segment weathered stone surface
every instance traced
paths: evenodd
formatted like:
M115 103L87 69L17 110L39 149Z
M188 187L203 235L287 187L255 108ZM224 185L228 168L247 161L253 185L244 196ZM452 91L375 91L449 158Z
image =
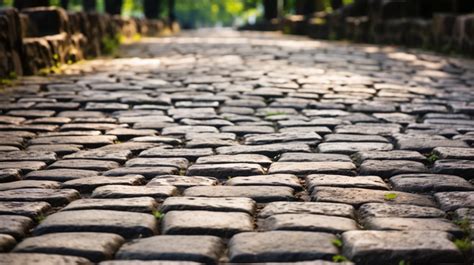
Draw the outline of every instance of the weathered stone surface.
M205 211L196 210L192 211L187 211L181 210L179 211L168 211L165 215L162 222L162 233L166 234L195 235L214 235L222 237L230 237L235 234L243 232L253 231L253 221L250 215L242 212L227 212Z
M183 158L135 158L127 161L125 164L128 167L153 167L157 166L168 167L175 167L179 169L186 169L188 166L189 162L187 159Z
M12 265L35 264L42 265L59 264L84 265L88 265L92 264L90 261L84 258L71 256L61 255L44 254L30 253L0 253L0 264L5 265Z
M56 233L28 238L23 241L14 248L13 252L55 254L77 256L82 257L94 262L98 262L103 260L112 258L114 254L124 242L124 239L118 235L106 233L91 233L83 232L81 233Z
M177 193L177 189L173 186L137 186L115 185L105 185L107 186L102 186L95 189L92 194L92 198L124 198L137 197L148 196L152 197L156 199L163 199L167 197L175 195Z
M51 163L57 159L56 155L54 152L32 151L14 151L12 152L1 152L0 155L0 161L39 161L47 163Z
M230 212L242 212L250 214L254 213L256 206L254 201L248 198L228 197L230 198L217 198L195 197L170 197L165 200L161 206L160 209L161 212L175 211L186 210L203 210L207 211Z
M357 152L378 151L388 151L393 149L393 145L388 143L370 142L331 142L329 143L322 143L318 145L319 152L326 153L334 153L345 154L349 155Z
M67 181L63 183L62 188L68 188L75 189L79 191L84 193L88 193L92 192L96 188L101 186L110 185L139 185L145 183L145 178L140 175L128 175L121 177L105 177L103 176L89 177Z
M63 211L72 210L81 210L98 209L123 211L140 212L149 213L157 209L158 205L154 199L150 197L138 197L134 198L130 198L108 199L83 199L77 200L72 202L62 209Z
M43 170L31 172L26 175L24 179L35 180L46 180L57 181L61 182L71 180L92 177L94 177L100 174L96 171L89 170L73 169L53 169L49 170Z
M390 178L390 182L394 190L397 190L409 192L427 192L450 191L457 191L474 190L474 186L470 183L464 179L460 177L451 175L429 174L404 174L402 175L397 175Z
M229 254L231 262L243 263L257 262L255 263L270 262L290 262L321 259L329 259L338 253L337 248L330 243L336 238L332 235L327 233L283 231L273 231L257 233L253 232L247 233L241 233L233 237L229 243Z
M432 231L349 231L342 234L343 246L343 254L350 259L360 264L397 264L401 260L415 263L426 264L432 262L460 262L462 258L459 251L456 247L448 238L448 234L444 232Z
M38 235L60 232L95 232L112 233L117 234L127 239L153 235L157 233L157 221L153 215L149 214L107 210L81 210L79 211L68 211L60 212L50 215L40 224L34 229L33 234Z
M353 175L355 174L354 170L356 169L353 163L345 162L283 162L276 162L271 165L268 173L270 174L285 173L298 175L300 176L312 174L334 174Z
M273 186L287 186L292 188L296 190L303 190L299 180L295 175L287 174L276 174L274 175L261 175L257 176L237 177L232 178L226 181L226 185L239 186L250 186L254 185Z
M17 243L15 239L12 236L4 234L0 234L0 252L7 252L11 250L15 245Z
M73 159L69 160L60 160L54 163L49 166L50 169L64 168L73 169L91 170L100 171L104 171L118 167L119 167L119 163L112 161L105 161L85 159Z
M353 155L354 159L360 163L367 160L407 160L421 162L426 162L426 157L415 151L394 150L392 151L375 151L363 152L359 152Z
M374 176L370 176L352 177L341 175L330 175L317 174L313 175L308 175L305 179L307 188L310 192L316 187L322 186L339 187L367 188L370 189L379 189L386 190L390 188L387 185L380 177Z
M352 218L354 217L354 210L353 206L346 204L333 203L315 202L271 202L264 207L259 213L258 216L264 218L275 215L284 214L308 214L325 215L345 217Z
M114 176L137 175L141 175L148 179L150 179L156 176L163 175L170 175L177 174L179 173L177 168L173 167L168 167L153 166L149 167L122 167L109 170L103 173L104 176Z
M186 196L209 197L245 197L250 198L258 202L286 201L290 201L295 200L294 193L293 189L286 187L264 186L218 186L208 187L201 186L197 187L192 187L185 190L183 194Z
M444 174L448 174L457 175L471 180L474 173L474 161L472 160L461 160L447 159L445 160L440 160L436 161L432 169L434 173Z
M201 157L197 159L196 164L209 164L232 163L252 163L259 164L263 166L268 166L272 163L271 159L265 156L256 154L240 154L238 155L218 155Z
M422 163L413 161L401 160L365 160L360 166L360 175L376 175L384 177L389 177L400 174L417 173L424 173L428 171L426 167Z
M39 170L47 166L44 162L32 161L16 161L14 162L0 162L0 170L18 170L23 173L28 173L34 171ZM6 176L8 177L3 176L6 178L12 178L12 176Z
M462 232L458 226L451 222L446 219L434 218L410 218L388 217L372 217L364 219L363 224L364 228L371 230L395 230L424 231L430 230L433 231L442 231L457 235L458 236L462 236Z
M284 133L272 133L257 135L246 135L244 139L245 144L253 145L270 144L274 143L295 142L301 142L313 145L318 143L321 141L321 137L317 133L313 132L300 133L296 132L286 132Z
M44 216L51 208L51 205L45 202L29 202L7 201L2 201L0 204L0 215L15 215L26 216L32 218L36 218L40 216Z
M208 176L219 178L226 178L234 176L242 176L261 175L265 173L264 168L258 164L230 163L223 163L221 164L195 164L189 167L187 171L187 175Z
M279 230L302 231L321 232L336 233L340 233L351 230L358 230L358 225L354 220L347 218L334 216L330 216L311 214L275 214L263 220L261 226L258 228L265 230Z
M309 146L305 144L301 143L280 143L276 144L256 145L251 146L241 145L226 147L220 147L215 150L219 154L229 155L242 154L259 154L271 157L275 156L282 153L291 152L309 152L311 151Z
M194 162L197 158L204 156L209 156L214 154L213 149L209 148L179 149L173 149L159 147L151 148L140 153L140 157L182 157L187 159Z
M419 218L441 218L445 216L445 212L439 209L432 207L426 207L414 205L402 204L398 204L396 205L388 203L369 203L362 205L359 209L359 215L362 219L370 217L396 217Z
M5 190L21 189L28 188L39 188L52 189L56 189L60 188L60 183L55 181L46 181L26 180L19 180L21 181L16 181L5 183L0 183L0 191Z
M98 136L68 136L46 137L36 138L31 140L30 144L36 144L34 145L43 144L74 144L86 146L91 147L101 146L109 144L113 144L113 141L117 139L115 136L104 136L100 135Z
M341 162L352 162L351 158L349 156L340 154L335 154L313 153L285 153L280 156L280 157L278 161L281 162L324 162L328 161Z
M0 183L3 182L8 182L18 180L20 179L20 169L0 169Z
M437 155L439 158L444 159L451 159L470 160L474 160L474 150L471 148L465 148L445 147L437 147L433 149L433 153Z
M139 239L126 244L119 251L116 256L119 259L130 260L129 263L133 260L162 260L167 261L159 264L166 264L170 261L175 260L183 261L181 260L194 261L207 264L217 264L220 256L224 248L224 244L220 238L212 236L174 236L162 235L143 239ZM156 264L154 263L146 263L149 264Z
M18 240L20 240L27 234L29 230L33 225L33 221L29 218L24 216L12 215L0 215L0 234L6 234L11 236Z
M365 203L376 202L382 203L383 202L395 204L408 204L433 207L435 205L431 198L427 196L393 191L386 191L355 188L346 188L324 187L315 187L311 196L312 196L313 200L320 202L330 202L352 204L350 205L358 206Z
M216 178L199 176L191 176L169 175L163 175L154 178L147 183L147 186L174 186L178 188L187 188L195 186L213 186L218 184L218 180Z
M470 208L474 208L474 191L465 191L463 192L440 192L435 194L434 196L439 204L441 209L445 211L453 211L459 208L469 207Z
M128 150L124 150L112 151L97 149L93 149L91 150L81 151L71 154L67 155L62 158L67 159L88 159L97 160L114 161L119 163L123 163L124 162L131 156L132 152Z
M32 188L28 189L18 189L12 190L0 191L0 201L13 201L28 202L43 201L48 203L54 206L59 206L64 205L80 197L79 193L75 190L71 189L62 189L58 190L52 189L37 189Z

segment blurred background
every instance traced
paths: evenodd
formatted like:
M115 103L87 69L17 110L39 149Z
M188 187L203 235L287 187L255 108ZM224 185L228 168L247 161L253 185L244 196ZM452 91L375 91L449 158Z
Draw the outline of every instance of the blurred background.
M187 29L203 27L224 27L250 25L257 23L264 20L264 1L260 0L185 0L165 1L153 0L149 1L145 0L125 0L121 1L93 0L45 0L34 0L35 3L44 2L52 6L60 6L71 11L88 11L95 10L99 12L116 14L117 9L121 6L120 13L123 17L152 18L164 18L168 16L169 5L173 5L175 17L182 27ZM296 4L297 0L287 0L281 1L284 14L296 14ZM27 1L0 0L0 6L14 6L19 4L16 2L29 2ZM319 2L321 2L323 11L332 12L331 0L324 0ZM342 0L344 5L351 4L354 0ZM112 2L111 10L107 10L107 2ZM278 2L278 0L272 0L271 1Z

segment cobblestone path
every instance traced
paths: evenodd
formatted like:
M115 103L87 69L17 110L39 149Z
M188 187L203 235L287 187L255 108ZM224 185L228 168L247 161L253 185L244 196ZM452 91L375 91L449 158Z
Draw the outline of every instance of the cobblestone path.
M0 139L0 250L0 264L171 264L265 263L330 264L348 259L347 264L469 264L474 218L474 102L474 62L382 47L329 43L273 34L199 31L176 37L144 40L124 48L124 56L138 56L149 59L99 60L71 66L65 76L24 78L21 85L1 92Z

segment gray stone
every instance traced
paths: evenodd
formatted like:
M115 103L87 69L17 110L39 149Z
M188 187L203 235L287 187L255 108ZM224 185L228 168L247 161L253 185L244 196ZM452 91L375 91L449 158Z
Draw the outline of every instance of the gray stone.
M254 262L258 263L267 262L290 262L321 259L329 259L334 255L339 254L337 249L331 242L336 239L333 235L326 233L291 231L271 231L258 233L254 232L246 233L241 233L233 237L229 243L229 252L230 262L243 263L247 263Z
M8 182L18 180L20 179L20 169L0 169L0 183L4 182Z
M360 206L359 211L359 215L362 219L370 217L389 217L412 218L441 218L445 216L445 212L439 209L432 207L426 207L414 205L402 204L398 204L396 205L388 203L367 203Z
M108 199L89 199L91 198L77 200L72 202L62 209L63 211L74 210L86 210L93 209L102 210L100 209L109 210L139 212L150 213L157 209L158 204L153 198L149 197L137 197L135 198L130 198Z
M0 155L0 161L39 161L43 162L48 163L54 162L57 158L55 153L53 152L35 151L15 151L11 152L1 152Z
M5 265L23 265L27 264L46 265L56 264L59 265L91 265L92 263L88 260L84 258L71 256L59 255L40 254L34 253L0 253L0 264Z
M219 178L226 178L234 176L242 176L261 175L265 173L264 169L261 165L257 164L231 163L226 164L222 163L223 164L195 164L189 167L187 171L187 175L208 176Z
M220 147L215 150L219 154L229 155L244 154L259 154L271 157L275 156L282 153L291 152L309 152L311 151L310 147L306 144L300 143L276 143L278 144L255 145L250 146L246 145L239 145L227 147Z
M183 158L135 158L127 161L125 165L128 167L153 167L158 166L171 167L175 167L179 169L186 169L188 166L189 162L187 159Z
M81 210L79 211L67 211L55 213L49 216L36 227L33 231L33 235L40 235L52 233L77 232L98 232L118 234L127 239L147 236L151 236L157 233L158 222L154 216L150 214L139 213L107 210Z
M449 239L449 234L445 232L433 231L349 231L342 234L343 246L343 255L354 261L358 264L397 264L402 260L415 264L429 264L442 262L451 263L461 262L462 256L460 252L456 247Z
M137 175L141 175L148 179L150 179L156 176L163 175L169 175L178 174L178 169L174 167L169 167L152 166L148 167L123 167L112 169L107 171L102 175L107 176L114 176Z
M10 235L0 234L0 252L7 252L11 250L15 245L17 243L15 239L11 236ZM0 261L0 265L1 263L3 261ZM1 253L0 256L1 258Z
M19 180L21 181L16 181L5 183L0 183L0 191L5 190L21 189L28 188L39 188L52 189L56 189L60 188L60 184L59 182L51 181L46 181L26 180Z
M123 163L131 156L132 152L128 150L123 150L113 151L97 149L93 149L91 150L81 151L71 154L67 155L62 158L67 159L90 159L97 160L114 161L119 163Z
M351 158L349 156L340 154L334 154L314 153L283 153L285 154L281 154L280 158L277 160L280 162L330 162L328 161L335 162L352 162Z
M378 151L389 151L393 149L393 145L388 143L372 142L330 142L328 143L322 143L318 145L319 152L326 153L334 153L345 154L349 155L357 152Z
M111 136L100 135L96 136L66 136L48 137L44 137L36 138L31 140L30 144L36 145L43 144L74 144L81 145L89 147L94 147L101 146L109 144L113 144L113 141L117 140L116 136Z
M302 231L321 232L336 233L340 233L351 230L357 230L359 225L353 220L348 218L333 216L329 216L313 214L276 214L264 219L259 227L263 230L279 230Z
M67 204L72 201L80 197L79 193L75 190L71 189L62 189L58 190L52 189L37 189L31 188L29 189L19 189L3 191L0 191L0 201L11 201L28 202L43 201L48 203L54 206L61 206Z
M183 188L187 188L195 186L213 186L218 184L218 180L216 178L199 176L191 176L169 175L163 175L154 178L147 183L147 186L174 186L181 189Z
M120 246L124 243L124 239L118 235L106 233L91 233L84 232L80 233L56 233L27 238L15 247L14 252L54 254L77 256L82 257L94 262L98 262L107 259L111 259Z
M182 263L174 263L168 262L175 260L184 261L182 260L201 262L198 264L217 264L220 256L224 249L224 244L220 238L212 236L196 236L192 235L182 236L174 236L163 235L140 239L125 244L119 251L116 256L117 259L129 260L127 264L132 264L132 260L163 260L167 261L159 264L180 264ZM157 264L159 263L147 263L145 264Z
M191 211L182 210L178 211L168 211L165 215L162 222L162 234L195 235L213 235L223 237L230 237L234 234L253 230L253 221L250 215L242 212L227 212L205 211L195 210Z
M217 198L195 197L170 197L165 200L161 206L160 209L161 212L175 211L188 210L203 210L208 211L231 212L245 212L243 213L254 214L256 206L254 201L248 198L228 197L230 198Z
M354 217L354 210L353 206L346 204L331 203L317 202L271 202L266 205L258 214L259 217L264 218L275 215L284 214L309 214L324 215L345 217L352 218Z
M448 232L457 236L462 236L463 233L460 228L446 219L436 218L415 218L385 217L370 217L363 220L364 227L368 230L388 230L429 231L441 231Z
M209 197L245 197L250 198L254 200L259 203L269 202L276 201L290 201L295 200L294 193L293 189L288 187L266 186L213 186L211 187L200 186L188 188L184 192L184 196Z
M61 160L57 161L49 166L50 169L65 168L74 169L91 170L102 171L109 170L120 166L119 165L118 163L113 161L106 161L86 159L72 159L70 160Z
M256 186L260 185L267 186L287 186L292 188L296 190L303 190L299 180L295 175L287 174L276 174L274 175L261 175L257 176L237 177L230 178L226 183L226 185L239 186L250 186L254 185Z
M172 149L160 147L155 147L157 148L152 148L144 151L140 153L140 157L182 157L187 159L194 162L197 158L204 156L209 156L215 154L211 148L206 148L184 149Z
M15 215L26 216L32 218L38 218L39 216L43 216L51 209L51 205L45 202L26 202L8 201L0 202L0 215Z
M445 174L449 174L456 175L460 176L464 178L471 179L474 174L474 161L472 160L461 160L448 159L444 160L440 160L436 161L434 165L432 170L434 173Z
M395 133L399 133L401 129L401 125L391 123L387 124L374 124L366 123L368 124L345 125L340 125L336 127L335 132L342 134L357 134L376 135L389 136Z
M52 169L50 170L43 170L31 172L24 177L25 179L32 180L46 180L57 181L61 182L65 181L78 179L98 176L99 172L89 170L71 169Z
M390 182L394 190L397 190L409 192L428 192L451 191L457 191L474 190L474 186L470 183L464 179L460 177L451 175L429 174L405 174L403 175L397 175L390 178Z
M28 173L34 171L39 170L47 166L44 162L32 161L16 161L14 162L0 162L0 170L19 170L23 173ZM8 176L9 179L13 178L11 177L13 176Z
M321 137L317 133L313 132L297 133L299 132L285 132L283 133L273 133L257 135L246 135L244 138L244 143L250 145L256 145L277 143L292 142L301 142L313 145L317 144L321 141Z
M315 187L311 196L313 200L320 202L330 202L352 204L350 205L358 206L365 203L376 202L383 202L395 204L408 204L433 207L435 205L431 198L427 196L393 191L386 191L355 188L346 188L324 187Z
M439 204L441 209L445 211L453 211L457 209L466 207L470 208L474 208L474 191L464 191L462 192L440 192L435 194L434 196Z
M427 168L422 163L414 161L400 160L365 160L360 166L360 175L376 175L384 177L389 177L400 174L419 173L423 173L428 172Z
M445 147L438 147L433 149L433 153L437 155L439 158L444 159L451 159L470 160L474 160L474 149L470 148L465 148Z
M354 170L356 169L354 164L349 162L276 162L271 165L268 173L271 174L283 173L294 174L300 176L312 174L332 174L353 175L355 174Z
M392 151L375 151L363 152L359 152L353 155L354 159L359 163L361 163L366 160L408 160L420 162L426 162L426 157L415 151L394 150Z
M17 240L21 240L28 233L30 228L34 225L30 218L24 216L12 215L0 215L0 234L5 234L9 235L13 237Z
M233 163L252 163L259 164L263 166L268 166L272 163L271 159L265 156L256 154L239 154L237 155L218 155L201 157L197 159L196 164L210 164Z
M152 197L156 199L162 199L166 198L170 196L176 195L177 189L173 186L137 186L115 185L109 185L105 186L102 186L95 189L92 194L92 198L126 198L137 197L148 196Z
M106 185L139 185L145 183L145 178L140 175L128 175L121 177L107 177L103 176L89 177L67 181L63 183L62 188L72 188L84 193L88 193L92 192L95 188Z
M321 174L317 175L308 175L305 179L308 190L310 192L316 187L322 186L339 187L347 187L360 188L377 189L388 190L389 188L387 184L379 177L375 176L370 176L352 177L341 175L326 175Z

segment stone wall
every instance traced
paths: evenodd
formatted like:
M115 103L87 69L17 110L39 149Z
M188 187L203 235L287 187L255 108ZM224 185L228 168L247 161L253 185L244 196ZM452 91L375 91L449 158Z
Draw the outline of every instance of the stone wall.
M44 69L50 69L62 64L75 62L88 57L94 57L102 55L109 49L108 42L113 42L122 39L132 39L138 36L159 36L170 29L179 30L177 26L170 27L162 20L130 19L93 12L67 12L61 8L49 7L24 8L20 12L13 8L0 9L0 78L8 78L25 74L35 74Z
M289 15L283 18L279 25L279 29L286 33L305 35L315 38L336 40L345 39L360 42L366 42L384 44L394 44L425 48L448 52L454 51L474 56L474 0L459 0L457 7L452 1L444 0L355 0L353 4L343 6L329 13L319 12L302 16ZM248 25L245 29L251 29Z

